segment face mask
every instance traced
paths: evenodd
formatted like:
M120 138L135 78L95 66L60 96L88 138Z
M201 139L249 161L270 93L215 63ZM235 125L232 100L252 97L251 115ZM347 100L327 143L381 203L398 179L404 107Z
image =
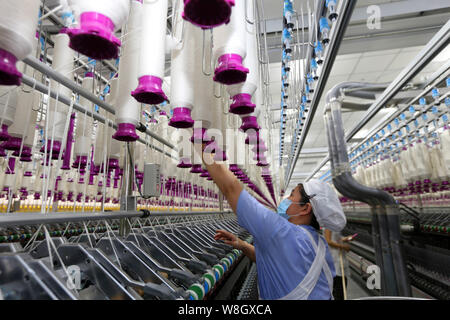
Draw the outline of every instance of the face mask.
M289 215L287 214L287 210L292 203L293 203L292 201L288 199L284 199L277 208L277 212L279 216L288 220L293 217L301 215L302 214ZM301 204L303 203L297 202L295 203L297 204Z

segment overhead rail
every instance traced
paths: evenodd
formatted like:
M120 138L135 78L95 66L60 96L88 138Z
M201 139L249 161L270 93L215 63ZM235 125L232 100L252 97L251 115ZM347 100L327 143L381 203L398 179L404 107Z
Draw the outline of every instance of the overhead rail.
M337 10L338 13L336 21L334 22L329 35L329 41L323 53L323 66L318 71L318 77L309 108L299 111L302 112L307 112L305 122L299 123L304 115L299 115L298 122L299 126L298 135L295 136L293 143L297 143L296 147L294 147L293 153L290 154L287 167L284 190L288 186L297 162L300 153L309 130L324 89L344 35L356 3L355 1L340 1ZM302 103L307 102L306 96L302 96ZM307 66L311 64L308 62Z
M370 121L376 113L384 107L387 102L391 99L415 76L440 52L448 45L450 34L450 21L448 21L423 48L410 64L408 64L398 76L394 80L391 84L377 99L368 110L365 115L351 131L345 137L347 143L358 133L360 129ZM408 103L408 106L417 101L422 96L431 91L436 84L446 77L445 72L449 70L448 63L435 74L434 73L431 82L435 83L425 87L423 92ZM321 162L306 179L305 181L309 181L329 160L329 156L320 161ZM365 143L376 133L370 133L363 143ZM361 143L354 147L351 152L363 144ZM402 112L396 112L395 116L399 115ZM389 118L386 123L393 120ZM290 181L287 179L286 187Z

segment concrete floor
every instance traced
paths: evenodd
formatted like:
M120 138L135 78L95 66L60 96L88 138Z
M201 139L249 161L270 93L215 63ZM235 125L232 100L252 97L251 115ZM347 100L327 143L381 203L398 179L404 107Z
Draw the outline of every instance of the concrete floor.
M348 277L347 284L347 299L350 300L363 297L366 297L371 296L356 282L350 277Z

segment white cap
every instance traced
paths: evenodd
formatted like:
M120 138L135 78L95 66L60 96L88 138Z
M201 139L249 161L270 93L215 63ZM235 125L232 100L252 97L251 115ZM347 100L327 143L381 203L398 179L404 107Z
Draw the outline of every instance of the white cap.
M339 232L346 226L346 218L336 192L326 183L316 179L314 179L303 184L306 194L310 197L310 201L316 218L320 226L335 232Z

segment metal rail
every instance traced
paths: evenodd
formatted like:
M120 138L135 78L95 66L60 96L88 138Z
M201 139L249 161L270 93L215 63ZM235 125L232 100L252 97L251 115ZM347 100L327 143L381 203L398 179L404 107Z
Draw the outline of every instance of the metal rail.
M91 117L96 120L109 126L111 126L115 129L118 128L116 124L111 123L111 121L97 113L92 112L83 106L76 102L72 102L72 99L68 97L58 93L54 90L51 89L49 93L49 87L33 78L23 73L22 82L27 85L39 91L44 94L50 94L51 98L57 99L65 105L69 106L73 104L73 108L78 111ZM165 154L168 156L173 158L172 155L153 145L139 137L138 141L148 146L157 151Z
M328 46L324 55L325 57L323 64L323 68L319 78L309 110L300 138L299 144L297 146L297 150L293 158L289 160L287 175L284 188L287 189L298 159L300 153L310 127L324 89L336 57L346 29L348 25L354 9L356 1L343 1L339 17L330 35L330 43Z
M450 21L448 21L438 32L407 67L401 72L391 84L377 99L372 105L362 119L350 132L346 137L346 142L349 142L359 131L364 125L368 123L377 112L404 87L406 83L416 75L449 43L450 31ZM331 159L328 155L313 171L311 175L307 177L305 181L309 180ZM420 97L429 92L432 88L427 86L422 93L411 101L417 101ZM440 77L445 70L442 68L440 74L438 72L436 78ZM387 121L393 120L391 116ZM365 138L364 142L368 140ZM361 142L358 146L362 144Z
M33 68L53 79L59 83L70 89L74 92L77 93L93 103L97 105L101 108L114 115L115 115L115 110L113 106L102 100L98 97L92 93L80 86L70 79L66 77L32 56L29 56L22 61L27 64ZM146 134L165 145L172 149L177 150L175 146L169 142L146 129Z
M189 216L203 216L217 214L229 214L230 212L225 211L211 212L203 211L181 212L176 212L171 211L163 212L150 212L150 214L139 211L129 212L131 211L113 211L109 212L93 212L85 213L81 212L69 213L51 213L47 214L37 213L26 213L2 215L0 218L0 227L5 227L31 225L47 224L71 222L91 221L120 219L127 218L142 218L163 217L178 216L176 217Z

